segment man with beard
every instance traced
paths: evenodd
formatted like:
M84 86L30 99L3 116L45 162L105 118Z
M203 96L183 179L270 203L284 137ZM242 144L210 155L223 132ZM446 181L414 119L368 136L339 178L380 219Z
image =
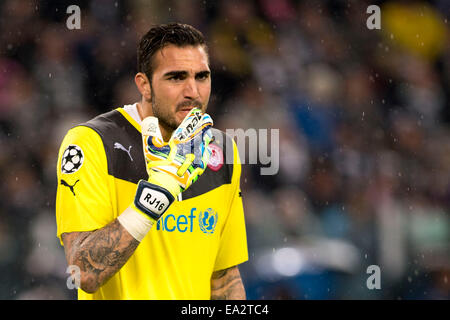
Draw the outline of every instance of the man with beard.
M152 27L142 38L138 47L138 72L135 77L135 83L142 96L141 101L115 109L69 130L60 147L57 170L58 182L56 205L57 235L64 247L68 264L74 266L73 279L80 284L78 299L245 299L245 292L237 265L248 259L245 225L240 186L241 165L235 142L221 131L212 128L212 119L206 112L211 90L211 77L207 47L202 34L192 26L174 23ZM223 161L227 145L232 147L233 162L228 164Z

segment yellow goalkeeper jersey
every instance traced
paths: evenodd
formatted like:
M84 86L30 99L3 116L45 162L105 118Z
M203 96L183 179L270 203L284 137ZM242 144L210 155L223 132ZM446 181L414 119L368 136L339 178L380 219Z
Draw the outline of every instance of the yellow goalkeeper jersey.
M215 140L211 146L213 153L207 169L191 187L181 194L181 198L174 202L146 236L126 264L95 293L89 294L78 288L78 299L210 299L210 280L213 272L240 264L248 259L246 232L240 186L241 165L235 142L221 131L213 129ZM148 177L145 166L139 120L132 117L126 108L118 108L70 129L64 138L59 151L57 169L58 182L56 204L57 237L61 240L61 233L91 231L103 227L118 217L133 201L138 181Z

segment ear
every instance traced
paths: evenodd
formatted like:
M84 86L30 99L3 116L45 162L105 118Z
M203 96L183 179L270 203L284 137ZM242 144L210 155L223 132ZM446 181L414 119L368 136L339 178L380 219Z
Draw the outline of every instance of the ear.
M135 83L139 91L146 101L150 101L151 99L151 87L150 82L145 73L140 72L135 75Z

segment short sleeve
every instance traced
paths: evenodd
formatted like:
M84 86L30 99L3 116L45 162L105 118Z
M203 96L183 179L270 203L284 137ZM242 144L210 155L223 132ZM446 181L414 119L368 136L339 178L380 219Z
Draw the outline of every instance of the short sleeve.
M57 225L57 235L62 245L61 234L67 232L73 232L90 231L101 228L113 220L113 211L108 180L108 165L105 151L101 137L93 130L84 126L78 126L68 131L61 144L58 156L57 169L56 221Z
M221 270L240 264L248 260L247 236L246 235L245 221L242 198L240 186L241 164L237 147L233 140L233 148L234 160L232 182L232 186L233 194L229 213L221 235L219 251L215 262L214 271Z

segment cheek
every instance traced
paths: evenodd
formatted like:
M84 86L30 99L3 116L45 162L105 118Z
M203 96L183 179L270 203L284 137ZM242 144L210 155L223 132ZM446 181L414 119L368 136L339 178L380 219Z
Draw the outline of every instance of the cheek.
M168 108L173 108L176 101L177 101L179 94L179 92L174 88L166 86L159 86L157 89L156 87L154 92L157 98L158 103L170 107Z

